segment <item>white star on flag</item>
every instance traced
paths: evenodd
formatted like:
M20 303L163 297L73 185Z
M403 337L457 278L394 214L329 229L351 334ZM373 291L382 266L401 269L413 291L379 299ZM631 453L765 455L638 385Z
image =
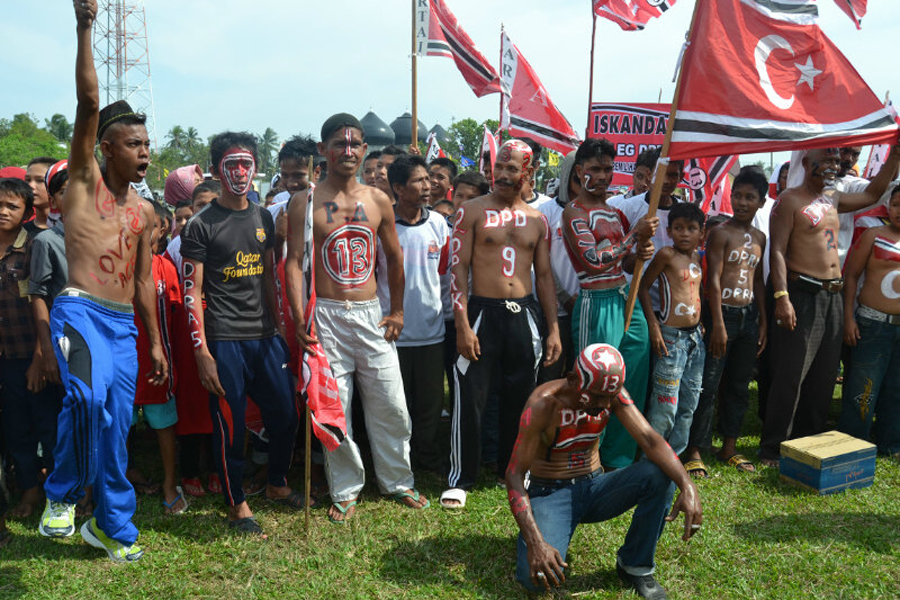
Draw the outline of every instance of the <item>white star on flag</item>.
M810 90L814 90L814 78L824 72L814 67L811 56L808 56L805 64L799 64L795 63L794 66L800 71L801 75L796 85L799 86L803 83L808 84Z
M613 354L608 350L605 349L599 353L595 357L596 361L603 364L607 369L617 364L617 362Z

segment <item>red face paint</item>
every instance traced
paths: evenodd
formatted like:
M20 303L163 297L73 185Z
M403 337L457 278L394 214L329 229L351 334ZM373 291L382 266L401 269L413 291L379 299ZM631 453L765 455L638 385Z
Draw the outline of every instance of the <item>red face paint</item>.
M247 194L251 187L256 171L255 159L252 154L243 149L236 147L228 150L223 157L218 165L219 173L223 185L232 195L241 196Z

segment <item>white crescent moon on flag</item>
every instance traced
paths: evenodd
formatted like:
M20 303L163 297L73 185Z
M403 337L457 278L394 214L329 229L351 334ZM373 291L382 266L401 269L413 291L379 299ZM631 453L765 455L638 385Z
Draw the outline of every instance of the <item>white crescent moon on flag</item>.
M893 300L900 299L900 292L895 291L893 282L900 276L900 271L895 270L888 273L883 279L881 285L881 291L885 298Z
M794 95L787 97L780 96L773 87L766 64L770 54L774 49L779 48L784 49L790 52L792 56L796 56L789 42L782 37L777 35L769 35L760 39L755 49L755 64L759 77L759 84L762 89L771 103L778 108L784 110L789 109L792 105L794 101Z

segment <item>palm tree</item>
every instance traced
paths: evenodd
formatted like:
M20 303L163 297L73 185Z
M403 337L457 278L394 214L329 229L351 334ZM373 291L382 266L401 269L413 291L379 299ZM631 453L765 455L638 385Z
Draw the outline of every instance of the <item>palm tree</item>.
M191 126L187 130L184 135L185 135L185 143L188 148L193 149L202 144L202 142L198 132L196 128Z
M270 174L273 169L273 155L278 148L278 135L272 128L267 127L262 136L257 136L259 160L259 171L262 173Z
M178 151L186 150L187 140L185 131L181 126L177 125L170 130L166 136L167 142L166 147Z
M56 113L49 119L45 119L45 129L51 133L60 142L68 143L71 139L73 133L74 125L68 122L67 118L63 114Z

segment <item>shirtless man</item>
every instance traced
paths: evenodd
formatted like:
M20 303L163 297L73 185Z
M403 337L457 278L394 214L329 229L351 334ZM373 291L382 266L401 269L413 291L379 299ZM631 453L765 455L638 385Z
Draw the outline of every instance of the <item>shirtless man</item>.
M843 407L838 430L868 441L872 426L873 417L877 415L876 442L881 453L900 459L900 334L900 185L891 194L888 207L889 225L871 228L864 232L848 256L844 271L846 284L844 300L844 341L851 349L854 367L843 388ZM855 311L857 282L864 272L865 278Z
M839 155L837 148L811 150L801 161L805 171L803 184L782 193L770 219L771 252L770 259L775 302L774 318L776 325L771 333L771 361L772 375L759 451L761 462L767 466L776 466L780 455L780 443L785 440L820 433L824 429L839 363L843 330L842 278L838 250L839 212L851 212L875 203L885 190L900 161L900 147L895 145L877 177L860 193L843 193L826 190L838 173Z
M648 424L622 384L626 370L622 356L612 345L592 344L580 352L574 369L564 378L544 383L532 393L521 415L518 434L506 474L509 504L520 530L516 578L530 592L540 592L565 583L566 554L577 524L607 521L636 506L625 541L617 553L616 569L621 579L643 597L665 599L666 593L653 577L655 549L665 521L674 521L680 511L685 514L683 540L687 541L702 528L703 517L698 491L668 445ZM615 414L649 459L604 475L598 452L599 443L611 414ZM682 492L666 517L674 491L673 480ZM530 470L530 484L526 491L523 479Z
M124 475L127 463L126 438L130 427L137 376L148 376L152 384L161 385L169 374L160 341L155 304L155 287L151 274L150 234L155 217L152 207L138 196L131 185L144 179L149 165L149 140L142 115L136 115L123 100L99 111L99 88L92 55L91 29L97 12L97 0L76 0L77 40L76 77L77 104L72 147L68 165L69 180L62 206L66 224L66 251L70 279L52 305L51 330L66 395L60 417L54 469L44 485L48 501L38 529L44 536L59 537L73 535L75 505L90 484L97 504L93 517L82 526L81 533L86 542L105 551L114 562L132 562L140 559L144 553L136 543L139 532L131 520L136 506L134 490ZM148 333L153 372L138 374L133 301ZM93 157L95 140L99 141L104 162L101 168Z
M474 486L481 461L481 418L495 370L503 376L499 397L499 430L497 472L502 479L512 450L518 418L525 401L534 388L542 351L537 305L531 293L533 268L539 301L548 325L546 365L556 362L561 350L556 310L555 286L549 260L549 229L545 217L520 199L521 188L532 176L532 153L530 147L520 140L509 140L499 150L494 169L494 191L489 195L471 200L460 208L455 219L451 253L451 299L454 311L459 355L456 366L456 383L451 438L449 489L441 495L441 505L446 508L464 508L467 490ZM469 298L469 277L471 267L472 294Z
M692 421L689 444L684 458L687 471L693 476L706 477L708 473L700 454L701 450L710 450L712 445L712 419L718 395L719 429L724 442L717 458L742 471L755 471L753 464L737 451L736 443L749 402L749 386L758 356L766 346L766 304L761 261L766 249L766 235L752 225L757 212L766 202L767 183L764 174L750 170L743 170L732 183L731 201L734 214L728 221L708 230L706 248L707 272L707 306L707 349L701 395Z
M404 263L397 236L392 202L380 190L357 182L356 174L366 152L362 126L354 116L342 112L329 118L322 127L318 151L327 160L328 176L304 202L293 200L289 208L288 254L285 267L288 291L300 352L324 352L336 377L347 426L347 436L336 450L325 453L326 473L333 503L327 514L332 522L342 523L354 514L358 496L364 485L365 473L360 451L352 436L351 407L354 379L359 386L379 490L412 509L428 508L429 501L415 489L410 463L411 422L407 410L397 354L393 344L403 328ZM387 260L391 305L389 314L384 318L377 298L374 271L376 259L376 235ZM311 262L316 299L315 321L318 337L307 334L304 317L304 260Z
M628 332L624 327L626 302L628 290L624 272L631 271L637 256L647 261L652 257L654 248L650 240L657 228L660 218L646 219L643 214L635 223L630 224L621 212L608 206L606 202L606 193L613 176L613 165L616 154L614 146L606 139L590 139L581 144L575 155L574 175L581 184L576 197L564 210L561 223L567 250L578 277L581 288L572 311L572 329L573 345L576 352L593 343L608 343L618 348L624 357L628 370L625 386L631 391L639 410L643 410L646 395L650 361L647 324L642 311L635 309ZM601 458L605 467L618 468L632 464L637 444L614 417L608 428L601 447Z

